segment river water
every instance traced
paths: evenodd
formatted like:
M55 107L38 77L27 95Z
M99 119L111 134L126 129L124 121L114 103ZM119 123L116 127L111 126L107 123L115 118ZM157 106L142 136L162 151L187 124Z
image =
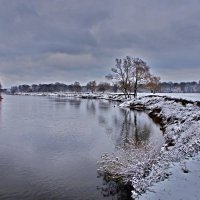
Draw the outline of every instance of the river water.
M24 200L25 199L43 200L50 199L83 200L114 199L126 200L130 199L131 193L129 188L116 184L110 184L108 180L98 176L96 163L104 152L112 153L118 148L123 148L130 140L137 144L144 140L147 143L153 143L159 148L163 140L162 133L159 126L154 123L145 113L132 111L120 108L115 103L102 100L69 99L23 96L4 96L3 100L0 104L0 199Z

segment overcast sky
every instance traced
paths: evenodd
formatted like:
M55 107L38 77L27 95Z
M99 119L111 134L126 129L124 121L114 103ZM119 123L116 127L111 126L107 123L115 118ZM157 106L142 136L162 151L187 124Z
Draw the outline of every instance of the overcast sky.
M116 57L121 58L127 55L134 57L139 57L145 60L151 68L153 74L161 76L161 81L196 81L200 80L200 0L167 0L163 1L159 0L33 0L0 0L0 79L6 87L13 85L23 84L58 82L71 83L78 81L83 84L94 79L98 81L104 80L105 75L110 72L110 68L114 66Z

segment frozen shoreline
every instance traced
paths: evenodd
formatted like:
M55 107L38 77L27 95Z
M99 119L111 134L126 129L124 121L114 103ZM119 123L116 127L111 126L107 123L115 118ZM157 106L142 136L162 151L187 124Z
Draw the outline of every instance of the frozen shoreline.
M22 93L18 92L20 93L15 93L15 95L19 95L36 96L41 96L60 97L67 97L88 98L101 98L112 99L113 97L116 98L118 97L120 100L124 100L123 98L119 98L120 96L122 97L122 93L97 93L81 92L77 93L73 92L46 92L28 93ZM200 101L200 93L158 93L154 94L150 93L138 93L138 97L142 97L151 95L158 96L166 96L174 98L180 98L193 101Z
M159 155L155 155L151 148L146 152L142 153L135 149L125 152L117 152L112 155L104 155L100 164L100 170L113 175L115 177L120 176L123 180L127 181L130 179L134 189L133 193L133 197L138 197L145 192L154 183L165 180L172 173L168 170L174 163L178 163L196 155L197 155L200 150L200 132L199 128L200 116L200 102L195 103L191 101L177 99L168 97L154 96L149 96L145 97L142 97L136 100L126 101L119 106L124 107L130 107L130 108L147 112L150 116L161 124L164 132L165 143L161 149ZM138 162L133 162L131 161L137 158ZM117 157L117 160L114 158Z

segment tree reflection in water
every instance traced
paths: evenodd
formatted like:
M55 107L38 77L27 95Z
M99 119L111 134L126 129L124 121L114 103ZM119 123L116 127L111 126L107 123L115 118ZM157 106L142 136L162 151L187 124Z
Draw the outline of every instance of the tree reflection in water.
M74 106L75 108L79 108L81 104L81 99L69 99L70 106Z
M122 109L120 110L123 117L123 119L121 123L120 137L118 137L116 145L117 147L126 148L127 146L134 145L138 147L149 141L148 140L150 135L150 129L146 123L142 124L138 121L139 115L138 117L139 113L138 112L134 112L126 109Z
M152 126L152 124L155 126L152 121L148 116L148 115L142 112L133 111L129 109L115 109L115 103L103 100L96 100L88 99L86 103L86 109L88 113L98 119L98 123L105 128L106 132L113 142L116 149L121 148L125 149L132 145L136 147L141 148L146 144L153 141L151 139L152 135L155 135L154 130L155 127ZM77 98L53 98L49 99L59 103L58 105L67 104L67 103L77 109L80 109L81 104L82 100Z
M103 100L99 100L63 99L58 98L54 101L57 101L62 104L67 103L72 107L82 112L86 110L88 115L92 119L96 120L105 131L108 136L108 139L112 141L111 143L114 147L113 151L113 155L107 157L115 162L110 163L108 162L105 164L112 169L110 170L116 170L120 171L120 163L125 163L124 170L126 170L131 161L132 166L136 166L138 161L142 161L149 157L153 156L151 151L149 151L149 147L151 150L155 148L159 149L162 143L162 136L159 132L159 127L150 119L148 115L143 112L139 112L133 111L129 109L124 109L116 108L114 103L107 101ZM103 173L99 173L99 177L101 177L103 182L102 185L97 187L97 189L102 195L108 199L124 200L131 199L131 186L120 183L120 181L115 181L108 176L107 174ZM84 100L86 104L81 104ZM117 161L115 152L117 152ZM132 170L130 167L128 170ZM148 146L150 145L154 148Z
M147 158L154 157L157 151L162 145L163 141L161 132L158 126L151 120L147 114L143 112L139 112L128 109L118 109L118 112L114 113L110 119L108 115L101 114L98 119L100 124L107 130L107 133L114 143L115 149L117 153L113 152L113 153L110 157L108 153L104 158L103 163L105 164L105 168L111 169L111 175L113 170L117 172L112 178L109 175L100 169L99 174L103 179L103 186L100 188L98 188L103 196L111 197L111 199L124 200L131 199L131 185L125 185L119 181L116 182L112 179L118 177L118 169L121 173L120 168L125 171L132 170L131 166L128 170L126 166L133 165L142 162ZM123 166L120 164L123 163ZM100 164L101 167L101 161Z
M54 98L56 97L49 97L50 102L51 101L53 101L59 104L56 105L63 105L70 104L68 105L72 106L76 108L79 108L81 104L81 99L79 98L73 98L67 97L69 98L58 97Z
M96 100L88 100L86 106L87 110L90 114L95 115L96 113L96 106L94 101Z
M99 119L99 123L104 126L107 131L107 134L113 139L116 148L125 148L128 146L133 145L139 147L137 148L144 146L144 144L149 142L149 139L151 135L152 129L152 125L150 119L146 119L147 115L146 117L144 113L141 113L127 109L120 109L120 113L117 114L112 117L112 120L108 120L106 116L101 114L98 119Z

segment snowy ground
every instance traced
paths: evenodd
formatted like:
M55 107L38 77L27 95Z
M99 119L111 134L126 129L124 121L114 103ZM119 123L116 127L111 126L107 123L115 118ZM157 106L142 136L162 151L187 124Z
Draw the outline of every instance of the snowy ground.
M199 191L200 185L200 155L199 155L195 157L178 164L176 164L169 169L169 170L172 174L169 178L162 182L154 184L150 189L149 191L148 191L139 198L139 200L166 200L170 199L177 200L199 200L200 198L200 189ZM184 173L182 169L186 167L189 171L188 173Z
M112 96L116 97L123 93L86 93L88 92L82 93L64 92L58 92L52 93L48 92L42 93L37 92L39 93L16 93L19 95L24 95L41 96L50 96L67 97L92 97L101 97L103 98L114 97ZM163 96L167 96L175 98L180 98L189 100L194 101L200 101L200 93L156 93L155 95ZM149 95L154 95L151 93L138 93L138 97L141 97Z
M167 96L175 98L180 98L189 100L194 101L200 101L200 93L156 93L155 95L163 96ZM149 95L149 93L138 93L139 98L140 97Z
M176 163L182 162L191 157L197 155L200 150L200 107L195 103L191 103L186 101L167 97L152 96L150 97L142 97L137 100L126 101L120 105L123 107L131 107L134 109L144 110L153 118L160 121L162 124L164 132L165 143L158 154L154 155L152 148L143 153L134 148L124 152L117 152L112 155L105 155L102 159L100 170L101 170L114 175L114 177L120 176L126 181L130 179L134 189L133 193L133 197L138 197L149 189L152 184L162 181L169 177L169 168ZM163 197L159 199L170 199ZM176 170L174 167L174 173Z

